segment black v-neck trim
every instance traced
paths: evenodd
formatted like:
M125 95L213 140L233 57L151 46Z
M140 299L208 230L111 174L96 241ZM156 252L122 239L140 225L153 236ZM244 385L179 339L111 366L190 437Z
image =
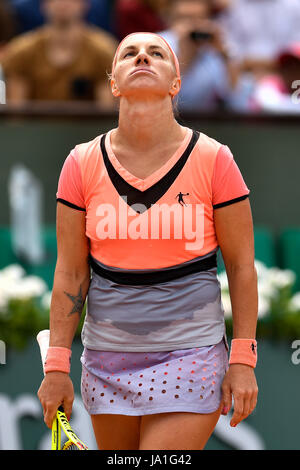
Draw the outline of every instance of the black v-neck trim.
M112 164L109 158L106 150L105 141L107 134L104 134L101 139L100 144L103 158L107 171L112 183L119 194L126 202L130 206L138 213L142 213L148 209L160 199L167 191L176 179L183 168L195 146L200 136L200 132L194 130L188 146L182 155L176 163L163 178L144 191L139 190L131 185L121 177ZM135 208L134 205L138 205Z

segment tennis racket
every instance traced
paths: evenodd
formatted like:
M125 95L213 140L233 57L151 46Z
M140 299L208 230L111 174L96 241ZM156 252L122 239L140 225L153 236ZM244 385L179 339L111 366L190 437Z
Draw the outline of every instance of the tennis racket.
M57 411L55 419L53 420L52 429L52 439L51 450L88 450L88 448L77 436L71 426L65 414L62 406L60 406ZM37 339L39 345L43 367L44 370L44 365L49 344L50 330L43 330L38 333ZM62 444L62 430L68 440Z

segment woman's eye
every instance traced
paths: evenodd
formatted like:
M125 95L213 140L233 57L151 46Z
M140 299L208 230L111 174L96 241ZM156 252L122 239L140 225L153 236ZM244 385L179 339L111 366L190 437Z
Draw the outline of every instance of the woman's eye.
M133 53L135 52L131 51L126 53L125 54L123 58L126 58L128 56L132 56L135 54ZM158 51L153 51L153 55L157 55L161 57L163 57L162 53Z

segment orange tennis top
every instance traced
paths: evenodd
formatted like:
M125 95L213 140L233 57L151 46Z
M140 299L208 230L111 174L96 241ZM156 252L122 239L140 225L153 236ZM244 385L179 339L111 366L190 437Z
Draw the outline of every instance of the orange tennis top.
M185 128L186 132L184 140L171 158L159 169L145 179L137 178L121 165L112 149L110 139L111 131L88 142L76 146L66 159L62 169L58 185L57 200L68 205L74 209L84 211L86 215L86 234L90 241L91 255L106 266L128 269L158 269L180 264L206 254L218 247L214 225L214 209L237 202L247 197L249 192L238 167L228 147L202 133L196 132L189 128Z

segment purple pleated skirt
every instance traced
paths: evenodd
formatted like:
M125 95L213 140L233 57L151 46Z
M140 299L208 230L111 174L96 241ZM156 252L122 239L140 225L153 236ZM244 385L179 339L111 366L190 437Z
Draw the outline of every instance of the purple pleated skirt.
M84 405L89 414L115 414L140 416L150 414L172 412L212 413L219 408L221 399L221 387L224 376L228 368L228 353L224 339L216 345L164 352L122 352L100 351L85 349L81 357L82 369L81 391Z

